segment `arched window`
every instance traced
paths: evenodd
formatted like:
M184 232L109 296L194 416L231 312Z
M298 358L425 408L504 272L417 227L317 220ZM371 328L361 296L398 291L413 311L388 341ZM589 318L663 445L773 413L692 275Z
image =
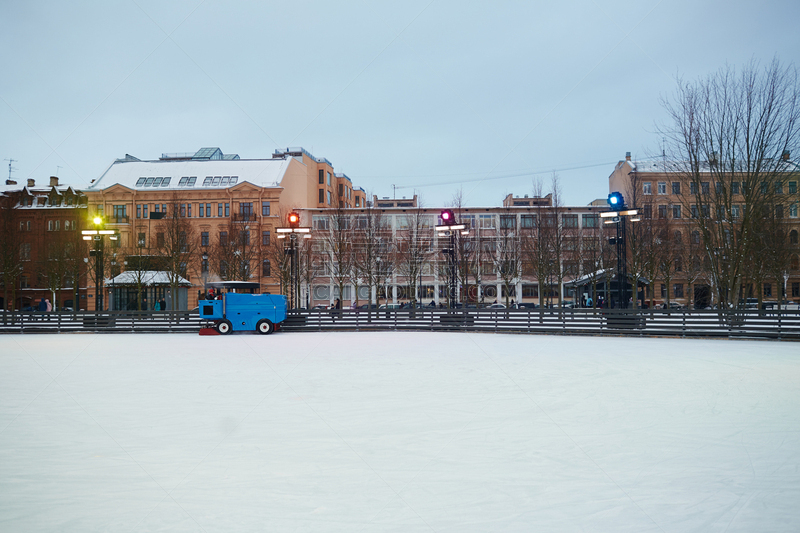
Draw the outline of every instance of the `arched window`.
M793 255L791 258L790 265L790 269L794 271L800 270L800 259L797 255Z
M679 231L675 231L674 234L674 240L677 244L678 243L682 242L682 233Z
M798 244L798 231L796 230L792 230L789 235L789 240L790 244Z
M697 231L693 231L691 235L692 241L692 243L697 244L701 243L700 242L700 233Z

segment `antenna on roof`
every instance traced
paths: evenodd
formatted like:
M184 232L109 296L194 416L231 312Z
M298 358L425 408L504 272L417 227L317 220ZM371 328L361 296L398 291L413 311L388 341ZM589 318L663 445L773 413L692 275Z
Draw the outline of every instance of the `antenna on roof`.
M9 169L9 173L8 180L11 181L12 179L12 171L19 170L17 169L12 167L12 163L14 162L18 162L18 160L16 160L9 158L10 159L5 159L5 161L9 161L9 166L8 164Z

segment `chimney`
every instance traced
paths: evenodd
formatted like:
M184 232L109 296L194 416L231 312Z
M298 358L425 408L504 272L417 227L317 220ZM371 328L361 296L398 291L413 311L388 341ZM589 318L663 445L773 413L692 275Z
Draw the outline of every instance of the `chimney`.
M30 178L28 178L27 181L27 186L30 187L34 187L35 185L35 180Z
M626 161L631 161L631 152L626 152L626 156L625 157Z
M58 187L59 183L59 178L56 176L51 176L50 179L50 186L53 187Z

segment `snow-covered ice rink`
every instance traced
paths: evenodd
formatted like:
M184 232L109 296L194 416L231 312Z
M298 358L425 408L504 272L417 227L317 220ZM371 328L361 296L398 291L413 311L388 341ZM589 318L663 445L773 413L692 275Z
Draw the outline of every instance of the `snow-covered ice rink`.
M797 343L410 332L280 333L270 336L200 337L196 335L0 335L0 532L265 531L512 531L707 532L800 531L800 347Z

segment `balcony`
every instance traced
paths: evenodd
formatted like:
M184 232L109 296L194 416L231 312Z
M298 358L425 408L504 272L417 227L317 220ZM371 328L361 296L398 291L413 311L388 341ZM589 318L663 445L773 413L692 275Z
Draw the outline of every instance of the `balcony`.
M129 222L129 217L127 216L114 216L110 217L108 222L111 224L128 224Z

